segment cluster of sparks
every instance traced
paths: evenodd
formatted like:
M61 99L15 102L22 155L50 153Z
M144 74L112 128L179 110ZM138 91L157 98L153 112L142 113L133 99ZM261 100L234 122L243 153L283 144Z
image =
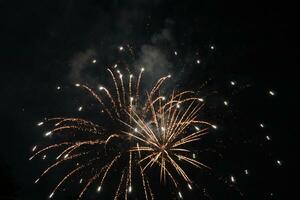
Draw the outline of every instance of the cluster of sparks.
M88 92L99 104L100 110L105 113L111 123L118 124L112 129L107 123L97 124L89 120L78 118L66 118L60 117L47 119L46 122L54 125L53 129L44 134L49 137L72 133L73 140L67 140L65 136L63 141L38 149L36 145L33 149L34 153L30 160L49 151L59 150L56 161L45 170L35 182L36 183L51 170L60 166L67 162L74 161L74 167L61 180L54 188L48 198L52 198L59 188L69 179L84 170L90 170L92 175L79 180L85 183L77 199L81 199L92 184L97 185L97 192L100 192L108 175L113 172L113 168L119 167L118 162L122 163L122 168L118 185L115 189L114 199L124 198L128 200L128 196L132 191L135 180L139 178L145 199L155 199L147 173L155 166L159 171L159 178L162 183L170 183L177 189L179 198L183 198L180 183L185 182L188 188L192 189L193 182L182 165L190 165L197 168L209 169L209 167L196 159L195 153L189 148L189 144L200 140L212 128L217 129L215 125L199 119L199 113L204 105L204 100L195 96L193 91L173 92L167 96L162 96L161 88L166 80L170 79L171 75L161 77L148 93L140 89L144 68L141 68L136 77L129 72L126 78L119 70L107 68L107 72L111 75L113 87L109 88L100 85L98 93L82 83L74 85ZM85 139L75 136L82 133L86 135ZM44 125L41 121L38 126ZM116 146L121 143L121 148ZM78 161L83 158L83 162Z

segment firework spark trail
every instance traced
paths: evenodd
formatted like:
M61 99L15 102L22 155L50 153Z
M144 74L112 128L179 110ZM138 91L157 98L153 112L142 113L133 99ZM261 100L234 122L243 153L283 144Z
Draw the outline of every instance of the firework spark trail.
M119 86L118 86L117 82L113 73L110 69L107 69L111 75L114 83L117 95L117 97L119 104L120 109L122 106L120 96L119 90Z
M155 165L159 170L159 178L161 182L166 183L168 178L176 190L182 180L191 185L192 181L180 163L187 163L197 168L211 169L206 165L190 157L192 152L187 144L198 141L213 127L211 123L198 119L198 115L205 103L194 96L194 91L173 92L169 95L162 96L161 86L172 76L164 76L156 82L150 92L140 93L140 85L144 68L141 68L135 80L128 69L128 79L123 80L123 75L120 71L107 68L113 82L113 92L102 86L98 88L103 96L99 95L86 85L75 84L91 94L105 111L111 124L104 123L98 124L85 119L71 117L67 118L59 117L47 119L46 121L55 123L55 128L47 132L44 136L61 137L71 139L69 134L63 134L72 131L72 141L64 141L44 147L37 151L35 146L30 160L44 152L57 149L61 152L56 157L57 161L44 170L36 182L54 168L58 167L67 162L77 161L77 166L60 181L49 196L51 198L61 185L80 171L90 167L94 168L89 173L86 183L79 194L78 200L82 198L88 189L96 182L100 182L97 191L100 191L108 175L112 173L112 169L118 167L117 163L127 163L122 170L121 176L113 198L118 199L124 192L124 198L127 200L133 185L139 177L142 183L145 200L154 199L154 195L147 175ZM80 142L76 136L81 133L87 138ZM132 172L136 168L139 172L139 176ZM196 125L200 125L195 131L191 131ZM119 74L119 79L115 78L115 73ZM122 147L117 147L120 142ZM87 164L78 164L82 162ZM128 80L128 83L123 81Z

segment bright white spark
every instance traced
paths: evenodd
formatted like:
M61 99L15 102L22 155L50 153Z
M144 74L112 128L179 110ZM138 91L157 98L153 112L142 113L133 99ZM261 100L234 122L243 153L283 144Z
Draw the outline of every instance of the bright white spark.
M75 85L76 87L80 87L80 84L76 83Z
M143 68L141 68L142 73L145 69Z
M174 51L174 53L177 57L178 54L177 51Z
M246 168L245 170L245 174L248 175L249 173L249 172Z
M97 62L95 58L92 62L93 63L95 64Z
M179 190L178 194L180 199L184 199L183 198L182 194Z
M200 65L200 60L199 59L196 61L198 65L199 63Z
M32 149L33 152L36 150L37 146L36 144Z
M50 131L49 131L45 133L45 136L49 136L53 133Z
M133 130L136 132L138 132L138 129L136 128Z
M271 140L270 136L267 135L266 138L267 140Z
M132 186L129 186L128 191L130 194L132 191Z
M282 164L283 163L279 160L277 160L276 162L280 167Z
M236 179L235 181L235 177L231 176L230 178L231 182L235 183Z
M49 196L49 198L52 198L54 194L53 191Z
M171 78L171 74L170 74L166 77Z
M224 105L227 106L228 106L228 102L226 101L224 101Z
M82 111L83 107L81 105L78 109L78 111Z
M192 190L192 186L189 184L188 183L188 187L191 191Z
M199 98L198 99L200 102L204 102L204 99L203 98Z
M37 123L37 126L41 126L45 123L44 122L41 122Z
M195 126L195 128L198 132L200 130L199 127Z
M123 46L120 46L119 49L121 51L125 50L124 49Z
M104 87L100 86L99 89L100 91L104 89Z
M83 179L80 179L79 183L81 184L83 181Z
M196 154L194 152L192 155L193 159L197 158L196 157Z
M35 184L39 182L39 178L37 179L36 179L34 183L35 183Z
M275 92L271 90L270 89L269 94L272 96L276 95L275 94Z
M62 88L59 86L58 85L56 89L59 90Z
M97 189L97 192L100 192L101 191L101 187L100 185Z
M231 81L230 83L232 86L236 85L236 82L235 81Z
M175 106L178 108L180 108L180 104L179 103Z
M131 103L134 99L133 97L130 97L130 98Z
M211 50L214 50L215 48L214 44L213 46L212 44L210 47Z
M67 154L63 157L66 159L69 155L70 154Z
M134 77L132 76L134 75L130 74L130 78Z
M44 154L42 159L45 160L47 156L45 155Z
M264 124L260 123L260 127L263 128L264 128Z
M118 65L116 64L115 63L114 68L117 68Z
M167 99L163 96L162 99L163 101Z
M216 125L212 125L212 128L217 129L218 127Z

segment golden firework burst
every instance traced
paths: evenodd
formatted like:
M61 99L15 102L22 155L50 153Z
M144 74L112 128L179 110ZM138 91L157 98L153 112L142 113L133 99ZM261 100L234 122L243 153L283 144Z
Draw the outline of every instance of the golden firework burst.
M58 150L59 152L54 163L47 168L35 182L36 183L52 169L70 161L75 161L74 167L68 172L54 188L50 194L49 198L53 197L56 191L69 179L82 171L93 167L92 176L86 177L84 185L77 199L81 199L89 187L93 184L97 184L97 191L100 192L107 177L122 159L128 164L122 166L119 182L113 199L123 198L127 199L133 188L134 179L140 178L142 184L145 200L154 198L147 172L155 166L160 170L160 182L166 183L168 178L178 192L179 198L183 197L179 187L179 181L184 181L192 190L192 181L182 166L182 162L198 168L210 168L195 158L195 154L189 149L189 144L200 140L203 135L207 134L210 128L216 128L216 126L206 121L199 119L199 113L204 105L203 99L196 97L193 91L173 92L169 95L162 95L161 89L166 80L170 79L171 75L161 77L149 92L142 91L140 87L144 68L141 68L136 77L130 73L125 77L119 70L107 69L113 81L113 88L99 87L99 93L84 84L76 84L76 86L88 92L100 105L102 112L105 112L110 123L117 124L117 128L111 129L108 123L98 124L86 119L70 117L72 118L57 117L45 120L55 126L44 135L54 137L72 131L72 136L62 137L63 141L38 149L35 145L33 149L34 153L30 160L49 151ZM76 137L77 133L85 133L85 137ZM120 143L125 144L120 148L113 148ZM39 126L45 123L40 121ZM109 151L110 148L118 150Z

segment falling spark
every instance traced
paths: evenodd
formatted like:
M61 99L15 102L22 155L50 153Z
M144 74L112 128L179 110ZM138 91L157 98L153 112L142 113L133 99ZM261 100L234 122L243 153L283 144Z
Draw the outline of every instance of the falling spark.
M269 93L271 96L275 96L275 92L271 90L270 89Z
M75 85L76 87L80 87L80 84L76 83Z
M260 127L263 128L265 127L264 124L260 123Z
M42 126L44 123L45 122L40 122L36 125L38 126Z
M214 129L215 129L219 128L215 125L212 125L213 130Z
M211 50L214 50L215 48L214 44L213 46L212 44L210 47Z
M177 57L178 54L177 51L174 51L174 53Z
M232 86L236 85L236 82L235 81L231 81L230 83Z
M198 101L203 102L204 102L204 99L202 98L198 98Z
M226 101L224 101L224 105L227 106L228 106L228 102Z
M282 164L283 163L279 160L277 160L276 162L280 167Z
M101 191L101 187L100 185L97 189L97 192L100 192Z
M182 199L183 199L182 193L179 191L178 194L179 198Z
M32 149L32 153L33 152L36 150L37 146L36 144Z
M62 88L59 86L58 85L56 89L59 90Z
M235 183L236 182L235 177L231 176L230 178L231 182Z
M92 59L94 60L91 62L95 64L97 61L96 59Z
M245 174L248 175L249 173L249 172L246 168L245 170Z
M192 155L193 159L197 158L196 157L196 154L194 152Z
M200 60L199 59L196 61L198 65L199 63L200 65Z
M128 191L130 194L132 191L132 186L129 186Z
M271 140L270 136L267 135L266 138L267 140Z
M45 136L49 136L53 133L50 131L49 131L45 133Z
M49 196L50 199L53 197L54 193L51 193Z
M191 191L192 190L192 186L189 184L188 183L188 187Z
M78 109L78 111L82 111L83 107L81 105Z

